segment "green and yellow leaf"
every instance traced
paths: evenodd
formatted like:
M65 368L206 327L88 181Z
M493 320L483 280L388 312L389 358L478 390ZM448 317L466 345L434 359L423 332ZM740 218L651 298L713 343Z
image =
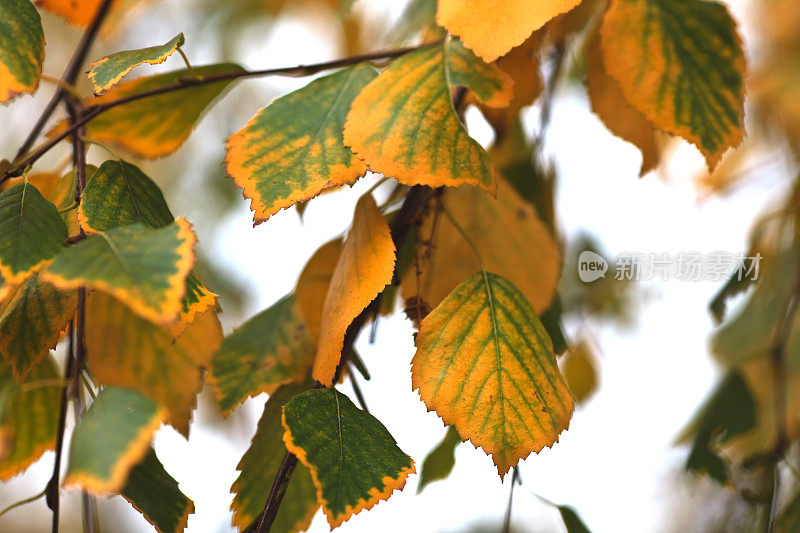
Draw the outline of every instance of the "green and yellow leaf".
M27 381L30 372L45 359L50 350L56 347L63 331L67 328L69 322L75 315L77 307L77 295L75 290L58 290L50 284L41 280L38 274L35 274L21 285L13 290L13 294L5 305L0 308L0 353L11 368L14 378L21 382Z
M158 323L170 323L176 320L181 309L181 301L185 291L186 279L194 261L194 246L196 238L189 223L182 217L174 223L159 229L152 229L138 224L110 229L90 237L64 250L42 274L42 279L62 289L85 287L102 290L118 298L143 317Z
M38 12L29 0L5 0L0 3L0 103L6 102L19 94L33 92L38 86L41 75L45 49L45 41L40 17Z
M230 490L235 495L231 507L233 514L232 524L242 532L258 517L261 512L286 450L283 440L283 429L281 422L283 406L294 397L309 389L309 384L293 383L282 385L271 394L266 404L255 434L248 449L237 466L240 473ZM288 485L274 522L270 531L274 533L293 533L306 530L320 505L317 501L316 491L309 469L302 463L297 465Z
M603 19L601 30L601 44L607 72L616 79L625 98L659 128L669 133L680 136L696 145L704 155L709 166L712 170L728 148L738 146L743 138L743 113L745 60L735 22L724 5L715 1L697 0L613 0Z
M180 33L165 44L135 50L118 52L102 58L90 66L88 76L93 86L93 91L97 96L108 90L115 85L135 67L145 63L155 65L163 62L185 43L184 34Z
M175 220L159 187L136 166L124 161L110 161L103 163L90 179L83 193L82 201L78 209L78 219L85 232L92 233L102 232L117 227L139 223L149 227L161 228L170 224ZM195 316L216 305L218 296L205 287L193 271L186 278L179 319L170 327L175 337L194 320Z
M215 312L210 310L199 315L175 340L168 330L140 317L119 301L96 290L87 300L86 323L86 343L89 368L98 383L134 389L150 397L167 410L167 422L187 437L192 411L196 404L196 396L202 388L203 369L208 367L222 340L221 326Z
M101 390L92 404L77 424L72 437L69 454L69 465L63 481L64 485L74 485L97 494L108 494L119 490L126 484L131 468L142 460L147 452L154 434L166 419L166 412L150 399L133 390L116 387L106 387Z
M132 506L142 514L147 521L154 525L158 533L177 533L185 530L189 515L194 512L194 503L180 491L177 481L170 476L166 471L151 447L146 453L143 460L137 464L130 470L127 482L119 492Z
M59 210L71 206L74 202L74 184L69 174L63 176L58 172L41 172L39 173L31 173L26 176L21 176L9 179L0 186L0 190L6 190L16 185L27 182L35 187L45 199L55 205ZM91 176L91 164L87 168L87 176Z
M323 307L331 280L342 250L343 241L340 237L324 244L314 253L305 266L298 279L295 290L295 296L299 310L311 334L312 339L318 340L321 328Z
M10 368L0 360L0 402L5 408L0 407L0 430L8 440L7 454L0 453L0 482L6 481L22 472L42 456L44 452L53 449L55 445L61 389L58 385L60 375L53 359L49 357L31 371L30 378L31 383L39 382L42 386L21 390L12 376ZM4 451L0 443L0 452Z
M459 286L423 320L416 341L417 351L412 361L412 383L429 410L435 410L447 425L453 425L463 440L468 439L491 455L501 477L521 459L557 442L561 432L567 429L574 407L573 399L558 368L547 333L523 294L506 279L484 271L475 274Z
M557 244L548 229L538 216L534 208L519 195L504 179L499 178L496 198L478 189L466 187L446 190L441 198L444 208L466 233L480 252L485 268L510 280L532 305L535 312L540 313L548 308L555 293L561 269L561 255ZM417 254L420 276L413 267L407 271L402 280L403 295L408 299L415 295L430 308L437 306L457 286L481 268L473 249L447 215L431 208L419 230L422 241ZM435 245L429 250L425 250L427 239Z
M262 222L282 209L317 196L324 188L353 183L367 171L366 165L343 144L342 133L348 111L353 100L366 85L378 75L372 66L358 65L315 80L303 88L277 99L254 116L246 126L228 139L226 160L228 173L250 201L256 223Z
M150 159L166 156L177 150L188 138L205 111L225 90L230 85L231 79L199 85L146 98L118 106L94 118L86 127L86 135L91 139L119 147L139 157ZM178 84L181 79L196 76L209 76L242 71L240 66L229 63L223 63L173 71L162 74L140 78L122 83L100 96L87 99L82 104L87 107L106 103L139 93L158 89ZM51 137L60 134L66 127L66 122L62 122L47 134Z
M44 198L35 186L29 183L23 182L0 193L0 273L8 284L15 285L19 284L50 261L63 249L65 240L68 236L67 229L55 206Z
M422 492L427 485L433 482L447 478L455 465L455 449L462 441L457 432L452 426L448 426L444 437L440 443L429 453L423 462L418 489L418 493Z
M352 226L332 276L321 314L321 327L313 369L313 378L327 386L331 386L335 372L340 360L346 331L351 323L392 280L395 262L395 247L386 220L379 210L372 195L368 194L361 197L356 206Z
M397 445L391 434L375 417L357 408L348 397L333 389L314 389L301 394L290 401L283 408L284 441L288 450L310 469L312 478L317 490L317 499L321 504L332 529L340 525L352 516L390 497L394 490L403 488L408 475L415 472L414 462Z
M454 39L447 39L442 44L411 52L395 60L356 97L346 120L343 141L376 172L392 177L407 185L456 186L464 184L477 185L491 192L495 189L495 171L485 151L465 130L453 108L451 93L456 87L466 86L488 105L507 106L513 95L513 81L494 65L485 64Z
M490 62L505 54L513 48L523 43L533 32L558 15L567 12L579 4L582 0L473 0L468 2L461 0L438 0L437 22L452 34L460 37L466 47L472 50L485 61Z
M294 295L288 295L272 306L253 317L225 338L211 362L211 373L220 406L224 416L247 398L262 393L272 394L280 385L289 382L303 382L314 361L315 344L300 314Z

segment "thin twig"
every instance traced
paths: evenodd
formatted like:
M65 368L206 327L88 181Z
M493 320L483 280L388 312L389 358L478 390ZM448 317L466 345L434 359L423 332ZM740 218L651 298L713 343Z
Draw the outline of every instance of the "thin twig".
M351 367L349 373L351 386L355 394L356 398L360 405L362 410L369 413L369 410L366 403L365 398L359 386L358 381L353 372Z
M518 468L514 467L512 470L511 486L510 488L508 501L505 516L503 529L503 533L509 533L510 531L513 498L515 486L516 486L518 478Z
M19 176L24 169L36 161L61 141L102 113L121 105L147 98L181 90L192 87L230 80L277 75L301 77L362 62L392 59L412 51L440 44L436 42L413 47L403 48L360 55L314 64L251 71L243 70L206 76L198 76L182 78L175 84L134 94L103 104L87 107L82 115L75 122L0 177L0 184L12 177Z

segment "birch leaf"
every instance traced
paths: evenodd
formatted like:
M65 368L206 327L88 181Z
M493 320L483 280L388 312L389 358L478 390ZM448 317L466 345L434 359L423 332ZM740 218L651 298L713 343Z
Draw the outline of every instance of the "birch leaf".
M332 277L342 251L343 241L340 237L324 244L314 253L305 266L297 281L295 292L298 308L305 321L314 340L318 339L321 330L322 312L324 303Z
M40 16L29 0L3 0L0 4L0 103L6 102L20 94L34 91L38 86L42 71L45 49L45 41Z
M423 462L418 489L418 493L422 492L427 485L433 482L447 478L455 464L455 449L462 441L457 432L452 426L448 426L446 432L445 436L442 440L428 455Z

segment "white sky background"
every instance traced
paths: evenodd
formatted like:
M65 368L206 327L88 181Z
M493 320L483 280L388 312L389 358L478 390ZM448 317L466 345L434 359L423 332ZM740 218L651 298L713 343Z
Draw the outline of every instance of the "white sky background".
M544 532L564 530L556 513L531 493L575 507L593 532L688 531L675 523L674 505L686 505L695 489L678 481L687 449L672 446L675 436L705 396L717 373L707 354L707 337L713 326L706 305L721 283L668 281L644 284L650 298L641 308L635 328L623 331L604 324L566 324L571 336L588 327L601 347L601 390L587 405L580 407L558 445L524 461L519 469L524 483L515 493L512 524L521 531ZM555 107L546 147L558 166L557 217L563 234L573 236L583 229L598 237L610 256L621 252L744 251L749 224L778 189L771 179L761 179L732 196L698 203L692 179L703 165L700 155L687 145L679 148L667 167L667 181L652 174L639 181L640 153L632 146L611 136L589 109L583 93L564 93ZM223 262L249 291L246 315L222 314L227 331L291 291L302 266L320 244L348 230L356 198L375 181L367 177L352 189L319 197L309 205L302 223L294 210L287 210L253 229L247 203L240 198L231 216L224 220L205 220L203 206L193 201L192 174L206 172L223 159L219 124L232 124L222 136L232 133L274 96L303 85L307 80L274 79L245 81L229 95L237 104L226 108L231 118L212 111L189 142L171 161L145 167L157 181L166 182L165 169L185 172L183 184L168 198L175 213L189 216L209 254ZM434 484L417 497L418 475L411 476L405 490L341 526L342 532L460 531L477 522L501 523L508 495L508 482L501 484L490 458L467 443L457 448L455 469L448 480ZM196 506L188 532L230 532L230 486L237 474L235 467L248 445L265 400L262 394L223 423L203 401L188 441L165 427L155 439L158 455ZM361 382L371 412L381 420L419 467L445 432L436 414L428 413L411 386L409 366L413 353L412 328L400 312L381 322L374 346L362 335L357 347L373 376L371 382ZM307 63L338 57L330 34L291 20L268 32L246 27L236 60L251 69ZM219 60L205 38L193 38L206 21L185 21L191 1L157 3L140 14L120 43L103 43L110 51L165 42L180 30L186 33L186 51L196 65ZM0 143L6 156L26 131L14 121L39 109L48 94L22 100L17 108L0 109ZM0 489L0 507L42 489L50 474L53 454L47 454L29 473ZM20 530L37 531L48 528L50 518L42 501L13 512ZM100 512L121 511L131 520L106 529L116 531L148 531L146 523L122 499L101 502ZM386 14L381 20L395 18L402 8L388 0L360 0L359 7ZM58 54L61 43L48 41L47 74L58 75L66 59ZM488 141L492 134L472 111L467 120L475 137ZM62 503L67 522L75 518L78 504L73 494ZM310 531L329 531L323 515L318 512ZM537 108L529 111L530 125L538 123ZM179 60L172 57L165 68L179 68ZM735 2L735 14L742 20L741 2ZM106 156L93 148L90 160ZM376 194L384 194L390 187L387 183Z

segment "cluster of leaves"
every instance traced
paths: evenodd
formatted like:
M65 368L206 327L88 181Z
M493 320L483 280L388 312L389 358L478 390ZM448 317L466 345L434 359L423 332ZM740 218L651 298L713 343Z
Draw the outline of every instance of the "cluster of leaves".
M20 472L63 438L64 398L51 385L66 387L49 353L62 338L82 359L64 376L94 397L71 438L65 483L95 494L118 494L129 500L160 532L182 530L193 507L149 447L157 428L167 423L187 437L197 394L208 377L224 415L255 394L270 395L233 489L233 524L244 531L259 517L287 452L300 460L272 525L275 531L301 531L321 506L332 528L402 489L415 466L383 424L334 388L359 363L352 344L360 328L383 312L391 312L398 293L418 331L410 378L425 405L448 425L446 438L423 463L421 487L450 473L455 445L468 440L491 456L501 478L531 453L553 445L568 426L576 403L590 395L597 375L585 342L571 347L560 368L556 355L567 351L557 290L562 260L552 207L552 176L532 159L537 147L519 127L522 108L553 95L539 77L539 61L549 50L574 46L586 55L586 82L592 107L612 132L641 148L643 174L659 164L657 129L695 143L713 169L725 151L742 141L744 59L735 24L724 5L704 0L590 0L413 1L397 34L424 42L410 49L328 65L339 69L271 102L226 141L227 173L251 203L254 223L374 172L397 182L389 200L380 206L369 191L358 200L347 237L326 243L308 261L293 292L222 338L216 295L194 273L196 236L187 220L173 215L157 185L134 164L117 158L93 167L82 163L83 140L106 143L144 160L170 155L184 143L202 114L236 79L257 74L228 63L181 69L122 82L137 65L161 63L183 46L183 33L163 45L115 53L89 66L94 95L72 104L85 111L51 127L49 147L71 138L77 166L65 176L15 168L36 162L37 153L7 164L0 201L0 347L3 382L0 391L0 474L4 480ZM44 38L38 12L29 0L0 0L0 102L37 89L44 55ZM36 3L78 25L90 24L109 2L42 0ZM477 105L495 130L498 142L488 151L470 136L462 120L465 105ZM559 508L570 531L586 530L572 510ZM701 456L719 428L700 424Z

